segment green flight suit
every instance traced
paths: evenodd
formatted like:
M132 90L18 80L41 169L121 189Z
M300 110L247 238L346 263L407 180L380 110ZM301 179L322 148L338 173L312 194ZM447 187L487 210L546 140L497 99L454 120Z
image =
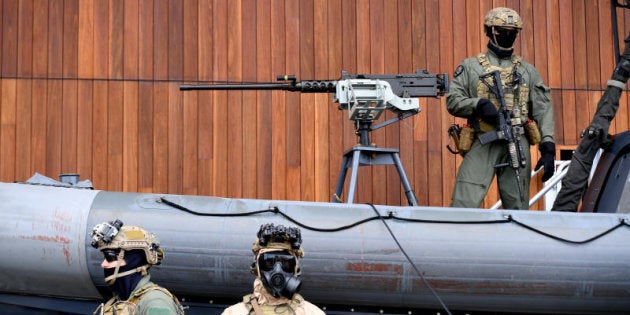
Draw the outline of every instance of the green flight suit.
M150 275L145 275L139 282L127 301L119 301L117 297L114 297L104 304L101 304L93 314L114 314L114 308L117 314L152 315L176 315L185 314L177 298L164 289L156 285L150 281Z
M451 205L452 207L479 208L496 173L501 200L505 209L528 209L529 190L531 167L531 158L527 137L521 136L521 141L527 161L527 166L519 171L523 186L525 203L521 202L515 171L509 166L495 170L495 165L507 162L509 158L504 140L482 145L476 137L470 150L465 156L458 172ZM484 69L476 57L466 58L456 70L447 95L447 109L450 114L459 117L467 118L472 126L477 120L475 110L478 102L477 91L479 84L479 76L483 74ZM553 110L551 102L550 89L545 85L535 67L527 62L521 61L518 71L522 77L522 81L529 89L529 118L537 122L541 137L541 142L554 142L554 131ZM504 68L513 66L511 57L500 58L493 52L489 50L486 54L490 64Z

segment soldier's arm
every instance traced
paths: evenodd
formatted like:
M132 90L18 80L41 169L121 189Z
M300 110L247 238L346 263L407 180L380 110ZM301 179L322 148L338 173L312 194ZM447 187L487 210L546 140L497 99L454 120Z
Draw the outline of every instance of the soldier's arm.
M474 73L465 60L461 65L457 67L453 75L453 79L449 87L449 92L446 99L447 110L451 115L465 118L473 115L479 98L471 91L476 91L476 82L478 81L478 75ZM475 85L474 88L470 85Z
M532 66L530 70L529 69L531 79L530 84L531 117L537 122L541 133L541 142L554 142L554 129L553 106L551 102L550 88L544 84L537 70Z

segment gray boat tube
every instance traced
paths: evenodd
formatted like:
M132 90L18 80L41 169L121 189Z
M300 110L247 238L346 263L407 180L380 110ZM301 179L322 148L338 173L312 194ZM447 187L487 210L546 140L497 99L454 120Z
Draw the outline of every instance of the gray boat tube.
M413 309L440 308L440 304L399 248L375 210L379 213L427 282L451 310L510 311L533 313L599 313L628 311L630 307L630 229L626 224L629 214L575 213L417 207L399 207L352 204L222 198L197 196L113 192L0 182L0 292L80 299L102 299L98 289L105 287L101 265L102 255L89 245L88 233L95 224L117 218L129 225L139 225L158 235L166 255L162 264L151 269L152 280L166 287L179 297L201 297L208 300L225 299L237 302L252 289L253 276L248 271L253 259L251 245L261 224L270 223L301 227L305 256L301 262L303 285L301 293L310 301L321 307L336 305Z

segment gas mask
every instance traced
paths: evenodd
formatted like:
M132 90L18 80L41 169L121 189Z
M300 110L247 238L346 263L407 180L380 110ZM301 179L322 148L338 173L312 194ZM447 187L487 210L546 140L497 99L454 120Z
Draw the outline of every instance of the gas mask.
M503 50L509 50L513 48L514 44L519 32L519 29L513 28L509 28L494 26L487 28L487 35L490 39L493 45Z
M297 266L297 258L286 250L280 251L266 252L259 255L258 264L260 275L263 285L272 296L277 297L282 296L291 299L294 294L298 292L301 286L301 280L296 276Z

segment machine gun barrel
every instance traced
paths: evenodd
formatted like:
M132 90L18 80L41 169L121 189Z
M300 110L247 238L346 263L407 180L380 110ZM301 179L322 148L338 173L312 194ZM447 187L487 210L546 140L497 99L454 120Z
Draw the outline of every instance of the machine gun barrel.
M189 90L280 90L305 93L330 93L335 92L337 81L329 80L313 80L297 82L294 75L289 75L287 76L278 76L278 81L282 81L285 83L237 83L215 84L210 84L190 85L188 84L180 85L180 90L184 91Z

